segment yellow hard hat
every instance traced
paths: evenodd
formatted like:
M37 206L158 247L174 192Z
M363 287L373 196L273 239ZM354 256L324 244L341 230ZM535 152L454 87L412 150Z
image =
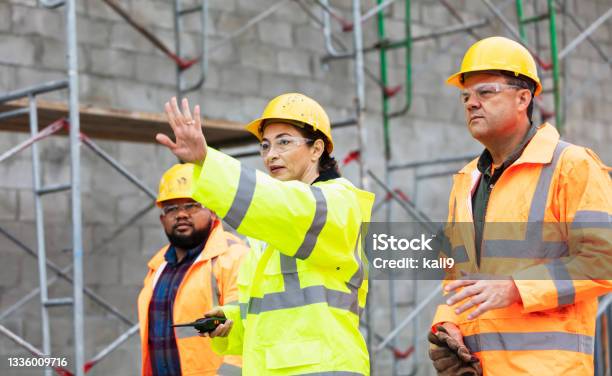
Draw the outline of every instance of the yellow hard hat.
M467 51L464 56L461 66L461 70L448 78L447 83L456 87L463 88L462 78L463 74L470 72L497 70L512 72L516 76L523 75L533 80L536 85L535 96L539 95L542 90L542 86L537 73L537 69L535 61L527 49L519 43L504 37L490 37L481 40L473 44Z
M261 117L249 123L245 129L254 134L261 142L262 138L262 123L266 120L270 120L287 121L291 124L298 125L305 124L322 133L326 136L326 149L330 155L333 150L333 143L329 118L322 106L314 100L302 94L296 93L287 93L276 97L269 102L262 113Z
M161 203L168 200L180 198L189 198L193 199L192 194L192 184L194 168L194 164L175 164L162 175L159 186L159 193L156 202L157 206L161 207Z

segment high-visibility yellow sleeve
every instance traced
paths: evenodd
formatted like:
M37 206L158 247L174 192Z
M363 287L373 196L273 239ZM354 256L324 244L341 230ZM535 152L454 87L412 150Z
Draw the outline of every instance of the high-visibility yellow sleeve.
M358 190L343 179L337 179L312 186L298 181L282 182L254 169L248 168L235 159L209 147L204 164L195 168L194 175L194 198L215 212L239 232L247 236L263 240L286 255L322 265L338 267L347 266L356 267L354 251L362 222L368 222L374 198L372 193ZM368 203L365 207L362 202Z
M240 307L237 305L227 305L222 307L224 313L226 318L233 321L232 329L227 337L214 337L211 342L213 351L220 355L242 355L244 331L243 323L240 314Z

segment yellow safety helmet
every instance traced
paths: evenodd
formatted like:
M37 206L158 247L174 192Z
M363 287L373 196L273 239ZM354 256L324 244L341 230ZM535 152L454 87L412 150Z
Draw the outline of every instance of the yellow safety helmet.
M156 202L157 206L161 207L161 203L168 200L180 198L189 198L193 199L192 192L192 184L194 168L194 164L175 164L163 174L159 184L159 193Z
M497 70L512 72L516 76L523 75L533 80L536 85L535 96L539 95L542 90L542 86L537 73L537 69L535 61L527 49L519 43L507 38L495 36L483 39L475 43L468 49L463 58L460 71L454 74L447 79L447 83L460 88L464 88L462 80L463 74L470 72Z
M324 134L327 139L325 143L326 149L330 155L333 150L333 142L331 132L331 127L329 118L322 106L314 100L300 93L287 93L276 97L269 102L262 113L261 117L249 123L245 129L254 134L261 142L263 135L263 131L262 126L266 120L271 120L286 121L291 124L298 126L307 125Z

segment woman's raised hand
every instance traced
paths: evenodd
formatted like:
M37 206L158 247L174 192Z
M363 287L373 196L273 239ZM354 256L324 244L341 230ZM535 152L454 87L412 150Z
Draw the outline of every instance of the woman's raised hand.
M156 141L165 146L176 156L182 161L201 165L204 161L207 151L207 146L201 125L200 106L195 105L192 117L188 101L185 97L181 102L182 108L182 112L179 108L175 96L170 101L165 103L165 112L169 123L174 133L175 141L172 141L169 137L164 134L158 133L156 136Z

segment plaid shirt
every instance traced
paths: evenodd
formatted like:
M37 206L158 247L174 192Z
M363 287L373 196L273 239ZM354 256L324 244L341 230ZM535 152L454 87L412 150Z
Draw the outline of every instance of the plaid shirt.
M165 253L166 266L162 272L155 286L148 313L149 321L149 350L152 374L156 376L175 376L181 374L180 360L173 327L173 308L175 296L184 276L203 248L202 246L189 250L185 257L178 263L175 248L171 245Z

